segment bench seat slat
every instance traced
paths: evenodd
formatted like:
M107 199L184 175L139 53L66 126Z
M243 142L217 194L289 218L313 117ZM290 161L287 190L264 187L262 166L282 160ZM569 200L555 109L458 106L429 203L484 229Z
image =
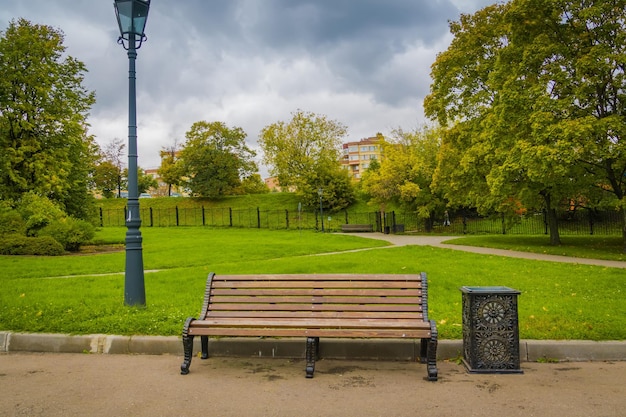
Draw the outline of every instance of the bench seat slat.
M302 319L286 318L208 318L204 320L196 320L192 327L252 327L257 328L274 327L278 328L282 327L313 328L378 328L401 329L430 329L429 323L421 322L415 320L399 319L393 321L374 319L360 319L306 318Z
M390 289L394 288L401 289L414 289L421 288L421 284L417 282L401 282L387 281L379 282L374 285L370 282L366 281L355 281L351 282L345 281L330 281L326 282L308 281L281 281L277 282L265 281L217 281L213 283L213 288L257 288L261 289L266 288L277 289L310 288L315 289L338 288L351 289L355 288L360 289Z
M211 310L250 311L385 311L408 312L413 312L422 311L422 307L418 305L406 304L408 305L385 305L381 304L371 305L345 304L334 304L330 305L320 304L251 304L245 305L239 304L217 303L211 305Z
M270 317L280 318L367 318L387 320L394 320L399 318L404 319L423 320L423 312L382 312L344 311L340 312L334 311L210 311L205 318L228 317L272 318Z
M211 305L217 305L220 303L231 303L254 304L266 303L271 304L309 304L318 304L322 303L327 304L387 304L393 305L398 304L413 304L420 302L419 298L413 297L396 296L392 297L370 297L326 296L280 296L215 296L211 298Z
M276 274L249 275L216 275L213 280L214 283L222 281L255 281L255 280L276 282L279 281L312 281L316 282L335 281L377 281L395 281L418 282L421 280L419 275L409 274L365 274L361 275L353 274Z
M281 288L283 289L269 288L262 289L256 288L238 289L228 288L213 288L210 293L212 296L233 295L252 295L256 296L267 295L279 295L283 296L298 295L318 296L322 295L335 296L395 296L399 295L413 297L418 297L422 295L422 289L391 289L371 288L359 289L339 288L335 289L323 288Z
M205 328L193 327L189 329L189 335L198 336L241 336L258 337L262 336L269 337L296 337L300 336L309 337L365 338L428 338L432 335L429 330L422 329L412 330L408 329L404 330L376 329L293 329L267 328L263 329L255 328Z

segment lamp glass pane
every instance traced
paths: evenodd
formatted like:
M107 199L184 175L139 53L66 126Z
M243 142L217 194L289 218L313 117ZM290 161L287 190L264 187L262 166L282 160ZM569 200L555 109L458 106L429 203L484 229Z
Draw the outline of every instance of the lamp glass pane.
M122 33L128 33L132 32L132 21L133 1L116 1L116 5L118 14L120 29Z
M141 35L145 32L144 31L149 8L149 3L141 1L136 1L135 6L133 11L134 31L136 34Z

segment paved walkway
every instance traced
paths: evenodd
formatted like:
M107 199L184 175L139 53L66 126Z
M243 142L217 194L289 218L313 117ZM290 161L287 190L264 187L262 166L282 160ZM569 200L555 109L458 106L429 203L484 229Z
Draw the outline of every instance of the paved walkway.
M536 363L523 363L523 374L471 374L454 362L439 363L439 381L424 381L424 365L415 362L318 360L314 379L304 378L304 360L258 358L210 358L205 361L195 360L189 375L183 376L179 373L181 358L173 355L112 355L9 353L0 355L0 416L93 417L127 416L140 417L179 416L315 416L432 416L526 417L530 416L553 417L623 417L626 409L626 362Z
M479 247L451 244L444 243L445 241L458 238L454 236L432 236L400 235L376 233L349 234L360 237L387 241L397 246L414 245L431 246L435 247L481 254L547 261L601 266L616 268L626 268L626 262L622 261L601 260L597 259L578 258L565 256L541 254L501 249Z

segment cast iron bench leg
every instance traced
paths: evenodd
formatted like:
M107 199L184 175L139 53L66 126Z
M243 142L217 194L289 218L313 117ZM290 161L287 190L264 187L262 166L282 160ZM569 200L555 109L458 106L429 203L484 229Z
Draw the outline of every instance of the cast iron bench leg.
M187 335L183 335L182 339L184 351L184 360L181 366L181 375L185 375L189 373L189 368L191 363L193 352L193 341L194 337L192 334L191 336Z
M201 359L206 359L209 357L208 348L208 336L201 336Z
M188 374L193 354L193 342L194 336L189 334L189 327L191 322L195 320L193 317L189 317L186 321L184 325L182 335L182 339L184 354L184 360L181 366L181 374L184 375Z
M430 322L431 326L431 337L428 341L427 356L427 363L428 381L437 381L438 376L438 372L436 362L436 356L438 341L438 334L435 323L432 319Z
M315 367L315 361L318 357L319 353L319 337L307 337L306 346L306 378L313 378Z

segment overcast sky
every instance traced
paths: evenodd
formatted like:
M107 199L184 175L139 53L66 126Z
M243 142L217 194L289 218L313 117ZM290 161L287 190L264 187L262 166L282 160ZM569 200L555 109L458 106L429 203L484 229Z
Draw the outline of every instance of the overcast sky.
M431 82L429 74L437 53L445 50L451 40L447 21L458 20L461 13L472 13L498 0L152 0L146 30L148 40L137 52L137 108L139 165L143 168L158 168L160 148L184 143L186 132L196 120L221 121L232 127L242 127L247 134L249 145L261 156L256 142L261 128L279 121L289 121L293 112L299 109L325 115L348 126L347 140L354 141L380 133L387 135L395 128L411 130L425 123L422 104ZM0 30L4 31L10 21L22 17L34 23L50 25L63 31L68 54L85 63L88 69L84 85L96 93L96 102L89 117L90 131L102 146L117 137L126 140L128 132L128 59L122 47L116 43L119 34L112 0L0 0ZM261 174L266 177L267 169L261 166Z

